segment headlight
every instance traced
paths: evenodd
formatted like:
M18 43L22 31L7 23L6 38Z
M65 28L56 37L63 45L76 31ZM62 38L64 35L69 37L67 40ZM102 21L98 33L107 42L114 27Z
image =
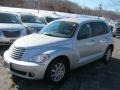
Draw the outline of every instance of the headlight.
M29 62L34 62L41 63L47 61L49 59L49 55L45 54L41 54L43 55L39 55L34 57L30 59L29 58Z
M30 34L36 32L36 29L32 27L26 27L27 33L28 34Z

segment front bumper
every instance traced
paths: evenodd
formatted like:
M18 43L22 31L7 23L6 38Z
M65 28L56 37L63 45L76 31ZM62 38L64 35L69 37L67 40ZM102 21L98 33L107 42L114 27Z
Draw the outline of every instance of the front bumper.
M10 38L4 37L0 37L0 45L4 45L8 44L8 45L13 43L17 38Z
M8 69L9 69L12 74L23 78L32 79L43 79L44 77L45 72L47 68L47 65L45 64L39 64L28 62L16 60L12 59L9 55L8 51L7 50L4 54L4 66Z

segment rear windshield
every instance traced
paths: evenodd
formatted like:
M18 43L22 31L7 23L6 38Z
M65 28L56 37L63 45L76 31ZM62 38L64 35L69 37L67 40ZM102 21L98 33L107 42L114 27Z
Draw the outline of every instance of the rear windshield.
M17 15L13 14L4 13L0 13L0 23L11 23L16 24L20 23L20 20L19 20Z

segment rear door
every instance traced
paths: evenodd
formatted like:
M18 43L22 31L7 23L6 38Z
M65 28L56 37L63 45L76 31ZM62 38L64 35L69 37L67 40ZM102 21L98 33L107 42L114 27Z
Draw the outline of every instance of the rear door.
M107 25L103 22L95 21L97 22L92 22L90 23L91 29L91 40L94 40L95 42L94 47L93 51L94 49L94 53L101 55L105 53L104 52L108 44L110 37L109 39L110 35L109 37L110 33L109 35L109 29Z
M83 24L80 28L77 36L76 46L77 44L77 49L76 49L79 53L80 58L80 62L86 60L83 58L86 58L95 54L94 50L95 46L95 41L90 38L91 36L91 28L89 23L85 23L87 24Z

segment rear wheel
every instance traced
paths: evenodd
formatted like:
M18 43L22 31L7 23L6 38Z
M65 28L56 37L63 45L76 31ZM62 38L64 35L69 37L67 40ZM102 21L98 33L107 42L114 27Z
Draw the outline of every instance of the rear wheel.
M105 63L109 63L111 61L112 53L113 50L112 47L108 47L103 58L103 60Z
M45 79L50 82L54 84L57 84L64 81L68 73L69 68L68 70L69 67L67 67L67 62L66 64L65 60L62 59L64 58L58 58L54 60L48 67L47 71L46 72Z

